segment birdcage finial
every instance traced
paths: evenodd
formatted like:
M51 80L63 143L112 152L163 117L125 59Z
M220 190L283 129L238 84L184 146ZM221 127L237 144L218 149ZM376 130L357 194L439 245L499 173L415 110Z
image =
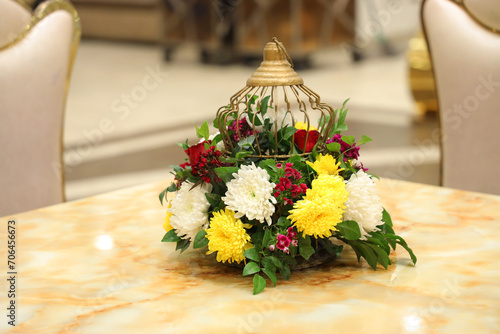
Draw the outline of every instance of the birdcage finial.
M293 62L291 59L282 43L277 40L277 38L273 38L273 42L270 42L265 46L263 54L263 60L260 66L247 81L247 86L280 86L299 85L303 84L303 80L293 69Z

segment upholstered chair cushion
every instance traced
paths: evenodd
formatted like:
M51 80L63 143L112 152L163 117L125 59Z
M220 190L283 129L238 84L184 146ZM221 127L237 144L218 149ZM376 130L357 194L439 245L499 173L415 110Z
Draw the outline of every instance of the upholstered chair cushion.
M14 1L10 0L0 0L0 47L4 46L8 44L14 40L24 29L29 23L31 18L31 14L29 10L20 4Z
M0 149L2 153L0 164L0 216L28 210L61 202L64 197L62 177L62 126L70 56L74 27L74 21L72 15L66 11L59 10L52 13L36 24L24 38L9 48L0 51Z
M440 118L443 137L442 141L443 157L442 161L443 185L468 190L500 194L500 178L498 173L500 164L500 35L477 21L479 17L491 23L500 23L500 2L496 0L467 0L467 4L475 8L475 18L462 7L449 0L426 0L422 7L423 21L434 71L438 96ZM489 13L486 8L492 9Z

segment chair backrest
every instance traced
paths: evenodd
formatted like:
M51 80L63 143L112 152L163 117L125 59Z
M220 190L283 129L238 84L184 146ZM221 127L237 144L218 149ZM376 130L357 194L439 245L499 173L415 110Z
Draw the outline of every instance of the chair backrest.
M79 40L80 29L78 16L69 2L61 0L51 0L39 6L34 13L28 27L9 45L0 49L0 190L0 216L11 214L57 203L64 201L64 185L62 165L62 129L66 95L72 63ZM0 12L0 22L4 13Z
M31 12L29 8L21 3L15 1L9 0L0 0L0 47L5 46L15 40L17 36L21 33L30 22L31 18Z
M430 54L436 82L442 138L442 185L472 191L500 194L500 180L496 174L500 165L500 0L462 0L462 5L449 0L424 0L422 7L422 20Z

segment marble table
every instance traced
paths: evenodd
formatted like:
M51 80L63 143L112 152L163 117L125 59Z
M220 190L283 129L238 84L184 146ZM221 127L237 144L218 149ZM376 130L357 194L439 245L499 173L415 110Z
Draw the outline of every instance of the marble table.
M157 195L169 182L150 184L2 218L0 257L3 261L0 300L0 332L5 333L449 333L500 333L500 197L391 180L384 180L379 183L379 190L384 204L393 217L396 232L402 235L412 247L419 259L415 268L410 262L408 254L401 248L390 255L394 265L387 270L372 271L365 262L358 264L353 251L346 251L334 263L306 271L294 271L289 281L279 281L277 288L269 287L257 296L252 295L252 277L241 277L241 271L214 262L196 250L189 250L179 256L173 244L161 243L165 208L160 206ZM16 218L17 251L16 328L8 325L7 270L7 221Z

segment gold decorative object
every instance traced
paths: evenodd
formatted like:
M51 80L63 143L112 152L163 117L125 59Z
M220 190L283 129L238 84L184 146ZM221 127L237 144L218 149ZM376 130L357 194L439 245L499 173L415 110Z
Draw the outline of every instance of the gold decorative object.
M417 110L418 116L424 116L428 112L437 112L438 106L435 89L435 85L431 62L425 39L422 32L420 32L410 40L409 47L407 54L407 58L409 67L409 78L410 86Z
M308 155L304 146L300 153L292 146L291 154L285 155L278 154L278 131L285 126L294 126L297 121L305 122L308 137L313 128L312 121L317 122L316 126L319 136L317 148L318 152L323 151L325 142L334 123L335 113L332 107L320 101L320 96L304 85L303 79L293 70L293 63L281 42L274 38L272 42L267 43L263 53L263 61L260 66L247 81L246 86L231 97L230 104L219 108L217 115L217 124L227 151L231 152L234 148L234 144L231 138L227 125L228 117L233 115L238 122L246 118L255 133L258 120L265 119L259 110L264 97L269 96L267 113L273 112L274 120L282 119L282 124L274 123L273 133L275 146L272 155L267 148L261 147L256 135L256 145L258 154L250 157L265 158L273 158L277 160L287 160L292 154ZM251 112L252 119L248 116L251 109L252 96L257 96L256 104L257 110Z

